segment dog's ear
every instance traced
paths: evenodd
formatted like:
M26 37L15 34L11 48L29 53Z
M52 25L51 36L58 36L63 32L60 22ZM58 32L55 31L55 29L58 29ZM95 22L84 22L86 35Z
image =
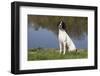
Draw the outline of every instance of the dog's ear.
M57 24L57 28L59 26L60 22L60 20Z
M62 28L67 32L68 32L67 27L67 26L64 21L62 24L63 25Z
M65 22L62 22L62 26L63 24L62 28L65 29L66 29L66 25Z

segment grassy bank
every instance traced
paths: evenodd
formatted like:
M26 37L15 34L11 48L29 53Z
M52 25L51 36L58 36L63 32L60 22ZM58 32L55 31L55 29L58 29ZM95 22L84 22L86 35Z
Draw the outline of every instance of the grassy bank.
M74 59L87 58L88 57L88 53L86 49L78 49L78 52L66 52L66 54L65 55L61 54L59 54L59 50L57 49L51 49L53 48L48 49L36 48L38 49L33 48L35 49L29 49L28 52L28 59L29 61L36 60L48 60L61 59Z

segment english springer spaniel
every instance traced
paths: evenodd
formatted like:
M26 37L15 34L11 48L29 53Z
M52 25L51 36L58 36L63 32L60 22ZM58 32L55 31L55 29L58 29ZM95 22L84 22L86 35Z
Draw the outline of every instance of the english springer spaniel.
M61 20L58 24L59 32L58 37L59 41L60 53L61 55L62 51L64 55L66 51L77 51L77 50L73 42L69 36L66 31L66 26L64 22L62 21Z

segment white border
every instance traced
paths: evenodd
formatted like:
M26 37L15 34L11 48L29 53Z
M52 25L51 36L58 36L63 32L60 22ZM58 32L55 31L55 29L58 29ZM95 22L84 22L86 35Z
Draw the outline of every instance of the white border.
M50 8L34 7L30 7L22 6L24 7L20 7L20 70L38 69L55 68L68 67L72 67L87 66L93 66L94 64L94 11L90 10L92 11L88 10L84 10L68 9L64 9ZM39 15L47 15L62 16L79 16L88 17L88 58L86 59L70 59L58 60L54 60L38 61L27 61L28 54L27 53L27 16L28 14Z

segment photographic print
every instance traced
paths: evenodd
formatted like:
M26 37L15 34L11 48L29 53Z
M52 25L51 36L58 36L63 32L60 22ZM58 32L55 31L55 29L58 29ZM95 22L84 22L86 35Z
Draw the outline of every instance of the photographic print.
M88 18L86 17L64 16L53 16L37 15L28 15L28 59L29 61L34 60L44 60L61 59L74 59L87 58L88 56L88 37L87 39L88 35Z
M53 72L65 71L84 70L93 69L97 69L97 7L95 6L91 6L71 5L57 4L41 3L21 2L12 2L11 5L11 73L16 74L36 73Z

